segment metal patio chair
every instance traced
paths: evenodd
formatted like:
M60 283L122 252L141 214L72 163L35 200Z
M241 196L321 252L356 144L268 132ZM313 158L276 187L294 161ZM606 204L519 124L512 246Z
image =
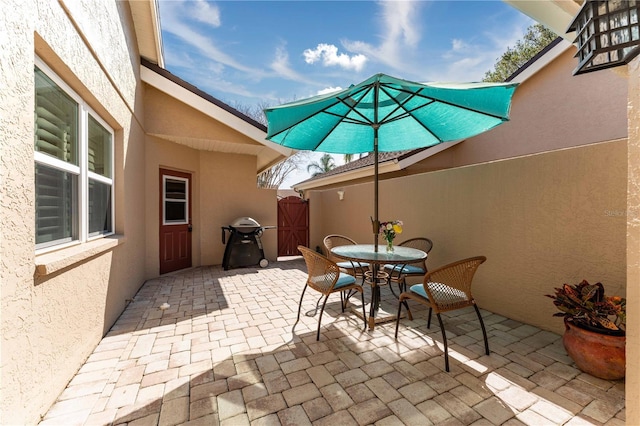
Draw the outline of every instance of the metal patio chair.
M480 311L471 293L472 280L477 269L486 260L486 256L477 256L451 263L429 272L424 276L423 283L412 285L409 290L400 294L396 322L395 338L397 339L401 312L403 304L409 309L405 301L410 300L420 303L429 307L427 328L430 328L432 311L436 313L440 326L443 339L445 358L445 369L449 373L448 345L444 325L440 313L473 306L477 314L483 333L486 355L490 354L486 330Z
M342 271L359 279L364 283L365 273L369 268L369 264L356 262L346 261L338 258L331 253L332 248L345 245L354 245L358 243L356 241L346 236L337 234L330 234L324 238L323 243L327 253L327 257L332 261L336 263Z
M426 259L417 262L403 265L397 264L388 264L384 265L384 269L389 275L387 282L388 284L397 283L399 292L398 294L406 290L406 277L422 277L428 272L426 264ZM432 250L433 246L432 240L422 237L417 238L413 238L402 242L397 245L409 247L421 250L428 254ZM397 297L393 289L392 285L389 286L393 294Z
M316 340L319 340L320 334L321 321L328 297L333 293L339 292L341 297L341 306L343 313L349 298L357 292L361 294L364 325L364 330L367 326L363 286L357 284L354 276L341 272L337 264L326 257L304 246L298 246L298 249L301 253L305 261L308 272L308 277L302 292L300 299L297 319L292 328L292 331L299 321L304 295L308 286L321 293L324 297L318 320L317 336Z

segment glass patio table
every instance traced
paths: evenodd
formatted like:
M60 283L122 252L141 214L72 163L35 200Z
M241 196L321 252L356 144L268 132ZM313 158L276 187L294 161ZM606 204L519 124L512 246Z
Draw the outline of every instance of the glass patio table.
M410 263L418 262L427 258L427 252L413 248L400 246L394 246L394 252L387 252L385 245L379 245L376 252L374 244L356 244L354 245L345 245L332 248L331 253L337 257L344 260L351 261L355 266L359 263L368 263L370 269L366 274L365 282L371 285L372 290L368 321L369 329L374 330L375 324L393 320L396 316L392 315L379 316L380 303L380 290L379 281L388 277L387 273L380 270L381 265L390 264L403 266ZM358 316L362 316L362 312L354 311Z

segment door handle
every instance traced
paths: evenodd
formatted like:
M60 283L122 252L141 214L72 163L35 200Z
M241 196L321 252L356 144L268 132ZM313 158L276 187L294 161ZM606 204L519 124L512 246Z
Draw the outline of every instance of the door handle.
M193 228L191 224L189 224L188 227L188 232L192 232L192 228Z

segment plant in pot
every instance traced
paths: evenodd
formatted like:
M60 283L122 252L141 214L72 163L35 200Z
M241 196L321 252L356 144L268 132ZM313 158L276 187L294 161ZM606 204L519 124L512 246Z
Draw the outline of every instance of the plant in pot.
M618 296L606 296L603 283L590 284L585 280L575 285L564 284L561 288L555 288L555 295L545 295L552 298L554 305L560 310L553 316L564 317L565 331L563 338L563 343L567 352L581 371L606 380L617 380L625 377L626 309L626 299Z

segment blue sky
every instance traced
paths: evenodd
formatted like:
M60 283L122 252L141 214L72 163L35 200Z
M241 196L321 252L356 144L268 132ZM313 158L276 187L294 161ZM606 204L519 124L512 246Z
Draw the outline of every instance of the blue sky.
M441 81L469 82L481 80L508 47L513 47L534 21L500 0L449 1L249 1L159 0L166 69L174 74L228 104L252 107L272 106L348 86L379 72L418 82ZM287 186L305 179L307 175L303 172L288 179Z

